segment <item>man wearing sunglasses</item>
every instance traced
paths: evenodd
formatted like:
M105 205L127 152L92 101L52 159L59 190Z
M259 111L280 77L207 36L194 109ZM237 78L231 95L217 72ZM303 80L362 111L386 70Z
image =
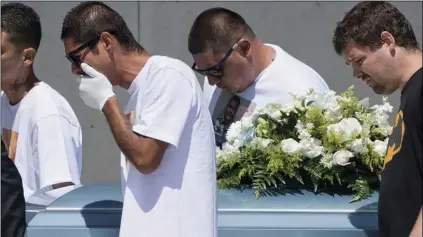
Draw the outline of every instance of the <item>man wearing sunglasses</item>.
M228 9L218 7L206 10L197 16L191 28L188 39L188 48L194 59L193 69L206 77L204 83L204 94L214 120L225 112L222 108L232 93L238 95L242 101L237 114L250 115L270 103L286 104L292 101L291 93L306 93L311 88L321 91L328 91L328 86L320 75L311 68L290 55L278 46L261 42L247 23L239 14ZM241 113L248 110L248 114Z
M136 40L123 19L117 12L101 2L83 2L69 11L64 19L61 36L68 58L72 64L72 71L78 76L80 96L87 105L102 112L106 118L117 144L122 151L121 162L123 201L122 219L120 229L120 237L144 236L153 237L216 237L216 203L215 199L216 183L215 150L213 126L198 80L190 67L179 60L164 56L150 55ZM113 92L114 85L125 88L131 96L122 114Z
M72 189L74 185L80 184L80 180L82 161L82 137L80 124L73 110L65 98L47 84L39 80L35 74L33 66L34 60L41 41L41 24L38 14L31 8L20 3L10 3L1 5L1 87L4 92L1 97L1 114L2 136L9 158L13 160L22 177L25 198L26 202L41 205L48 205L54 200Z

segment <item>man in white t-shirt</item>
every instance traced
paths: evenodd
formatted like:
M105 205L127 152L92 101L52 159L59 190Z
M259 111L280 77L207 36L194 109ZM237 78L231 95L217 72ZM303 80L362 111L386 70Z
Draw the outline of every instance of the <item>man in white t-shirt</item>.
M206 10L196 17L190 31L188 41L188 48L194 59L193 69L206 77L204 81L204 95L214 122L225 113L225 108L231 98L236 94L240 99L240 104L236 112L234 122L245 116L249 116L270 103L286 104L292 102L292 93L307 93L311 88L321 91L325 91L329 89L323 78L310 67L292 56L276 45L261 42L246 21L238 14L228 9L216 7ZM221 135L216 134L216 140L219 146L222 141L219 142Z
M25 200L26 202L40 205L48 205L59 197L71 190L80 183L82 160L82 139L81 128L77 118L71 107L64 97L44 82L40 81L34 73L33 64L41 39L41 25L39 17L33 9L20 3L11 3L1 5L1 85L3 92L1 98L1 115L2 139L6 147L9 156L14 162L22 178Z
M115 139L122 152L121 161L123 196L124 200L120 230L120 237L148 236L148 237L216 237L216 178L214 134L211 118L203 98L203 93L194 73L189 66L179 60L164 56L152 56L137 42L120 15L102 2L83 2L68 12L64 19L61 37L63 41L67 58L71 61L73 73L80 75L79 84L80 96L87 105L102 112L105 116ZM113 84L126 89L131 96L122 114L112 89Z

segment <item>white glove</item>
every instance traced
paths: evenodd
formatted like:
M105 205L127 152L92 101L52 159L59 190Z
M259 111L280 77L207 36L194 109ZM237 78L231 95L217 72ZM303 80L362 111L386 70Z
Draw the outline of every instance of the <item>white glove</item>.
M85 63L81 63L81 69L90 77L81 76L79 88L79 94L82 99L86 105L92 108L102 111L102 109L107 100L115 95L113 91L113 87L105 75L97 71ZM77 79L78 83L80 81Z

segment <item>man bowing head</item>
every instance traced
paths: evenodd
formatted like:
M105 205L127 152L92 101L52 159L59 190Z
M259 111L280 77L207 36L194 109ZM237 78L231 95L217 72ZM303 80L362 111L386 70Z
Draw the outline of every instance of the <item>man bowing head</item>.
M124 21L118 13L102 2L83 2L69 11L63 22L61 38L64 44L67 57L72 64L72 71L80 77L79 93L86 105L103 112L106 118L117 144L122 151L121 162L122 179L124 199L120 232L120 236L133 236L137 232L139 236L160 237L199 237L216 237L216 217L215 186L216 182L214 132L209 112L204 102L200 86L191 68L179 60L165 56L151 55L137 42ZM129 91L130 98L124 110L125 114L134 113L133 123L121 112L112 88L115 84Z

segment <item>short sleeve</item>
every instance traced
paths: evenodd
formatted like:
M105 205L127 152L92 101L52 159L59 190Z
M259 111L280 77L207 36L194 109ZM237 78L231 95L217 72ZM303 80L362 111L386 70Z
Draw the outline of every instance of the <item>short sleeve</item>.
M32 134L32 142L34 158L34 170L37 174L38 172L40 189L42 190L54 184L65 182L71 182L72 180L69 169L69 165L65 145L64 136L59 115L49 115L37 121Z
M194 95L193 90L193 86L189 80L177 69L167 67L158 69L150 73L145 92L140 99L143 104L141 108L143 111L138 111L139 123L133 126L133 131L147 137L153 138L168 143L177 149L189 118L192 108Z

